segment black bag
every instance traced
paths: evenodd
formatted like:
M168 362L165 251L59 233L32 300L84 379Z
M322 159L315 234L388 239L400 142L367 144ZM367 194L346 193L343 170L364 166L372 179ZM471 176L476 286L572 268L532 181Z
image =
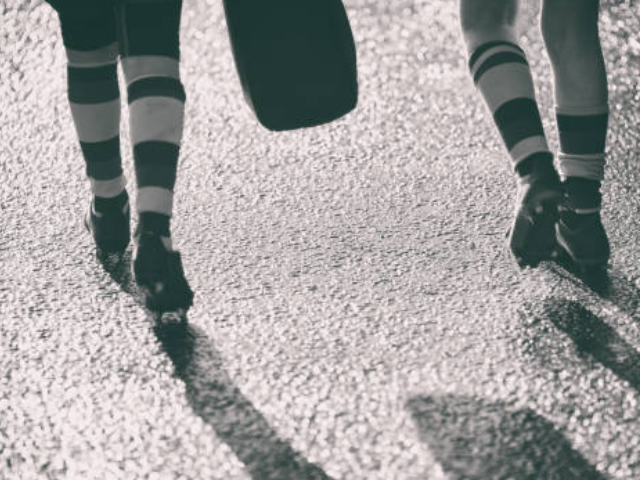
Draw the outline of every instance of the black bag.
M348 18L341 0L224 0L226 19L236 65L246 99L261 123L270 130L291 130L326 123L345 115L357 105L358 88L355 45Z

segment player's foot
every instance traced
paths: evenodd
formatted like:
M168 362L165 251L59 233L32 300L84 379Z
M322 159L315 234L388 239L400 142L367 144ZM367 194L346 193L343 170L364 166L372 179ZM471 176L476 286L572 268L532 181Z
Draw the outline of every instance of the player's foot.
M167 249L164 244L160 235L156 233L147 231L141 231L136 234L136 245L134 251L132 265L134 279L144 295L147 308L152 311L159 313L175 311L181 311L186 312L191 306L193 302L193 293L185 277L179 252Z
M577 209L568 202L560 211L559 220L556 226L556 233L557 243L569 256L574 264L584 271L591 271L605 268L610 258L610 246L606 232L602 223L599 208L586 210Z
M562 187L557 173L551 161L533 163L527 173L519 177L516 211L513 223L509 233L509 246L518 264L522 268L527 266L536 267L541 261L553 258L557 248L554 228L558 214L558 206L563 200Z
M607 235L601 220L600 211L602 199L600 182L585 178L568 176L564 181L563 185L566 199L559 213L559 219L556 229L556 236L558 244L567 254L573 264L585 273L591 273L605 268L610 258L610 246Z
M92 234L98 251L106 254L115 253L122 253L128 246L130 239L130 214L128 193L125 191L114 199L105 199L94 197L91 202L89 210L85 217L85 227Z

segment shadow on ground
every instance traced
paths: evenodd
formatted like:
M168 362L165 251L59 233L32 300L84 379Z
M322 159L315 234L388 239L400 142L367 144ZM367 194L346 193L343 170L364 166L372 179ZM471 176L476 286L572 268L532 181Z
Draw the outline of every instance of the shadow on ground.
M421 440L425 442L450 480L544 480L548 479L577 480L601 480L605 479L580 453L573 449L570 443L553 424L530 409L515 409L504 403L467 396L455 395L420 396L410 399L407 404L417 427Z
M567 335L572 341L579 355L588 356L610 370L621 379L629 383L631 387L640 393L640 353L603 320L575 301L557 297L549 297L537 307L532 307L535 317L534 322L543 322L552 324Z
M187 399L194 412L214 429L218 437L228 445L254 480L332 480L319 466L309 462L288 443L278 437L277 433L262 415L234 384L224 367L224 361L204 331L185 322L166 322L154 321L154 333L174 365L176 374L186 385ZM98 257L105 270L123 291L133 296L138 303L143 304L142 298L137 292L130 273L130 258L127 254L123 257Z
M330 479L321 468L308 462L286 442L278 438L277 434L260 413L233 383L224 367L222 358L204 332L197 328L184 323L176 324L158 324L154 330L164 349L175 365L176 373L186 384L188 400L195 413L212 426L220 439L227 443L255 480L303 480Z
M563 279L569 284L580 289L584 289L594 293L604 300L609 301L622 311L634 317L637 316L637 311L640 304L640 292L634 283L626 279L623 274L612 268L605 270L586 273L579 271L570 261L566 256L561 256L557 262L551 262L547 264L547 269L554 274Z

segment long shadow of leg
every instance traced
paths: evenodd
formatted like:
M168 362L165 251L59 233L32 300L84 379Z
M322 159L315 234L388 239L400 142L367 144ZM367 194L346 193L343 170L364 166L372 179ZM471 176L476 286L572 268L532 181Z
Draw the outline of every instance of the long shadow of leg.
M468 396L445 395L414 397L408 401L407 406L417 426L420 437L427 445L451 480L543 480L548 479L577 480L601 480L605 479L581 454L573 449L570 443L553 424L530 409L514 409L506 404Z
M154 331L164 350L173 362L177 376L186 384L188 401L196 414L213 427L219 438L226 443L245 466L254 480L331 480L329 476L318 466L307 461L286 442L282 440L261 414L233 383L225 369L220 355L202 330L183 322L166 323L157 321L154 325ZM126 254L120 257L98 257L105 270L123 291L133 296L138 303L144 304L132 280L130 270L130 256Z
M252 478L256 480L326 480L330 478L320 467L307 461L286 442L280 439L274 430L260 413L235 385L224 368L223 360L203 331L187 324L158 324L155 328L155 332L165 351L173 361L177 375L186 383L188 400L195 413L214 428L218 437L230 447L241 462L245 464Z
M640 392L640 354L611 327L580 304L576 302L561 298L548 298L541 306L542 311L538 318L550 322L570 337L579 353L589 355L611 371L621 379L629 383L636 391Z

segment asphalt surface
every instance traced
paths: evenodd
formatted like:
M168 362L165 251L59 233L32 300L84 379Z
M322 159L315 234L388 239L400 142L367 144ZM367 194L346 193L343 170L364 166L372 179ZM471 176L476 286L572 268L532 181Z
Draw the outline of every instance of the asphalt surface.
M361 95L358 111L327 127L274 135L259 126L244 103L230 54L220 2L193 0L184 8L183 75L188 93L187 126L178 184L174 236L197 298L187 326L155 325L138 301L124 265L99 263L81 224L89 194L65 96L64 55L52 11L38 2L1 0L0 11L0 476L3 480L62 479L308 479L381 480L452 479L640 479L640 172L637 165L640 111L640 15L636 2L603 1L602 31L611 82L612 114L604 215L614 253L608 280L589 285L555 265L519 272L504 246L515 187L507 156L469 79L457 27L455 2L448 0L347 0L359 51ZM549 66L543 54L533 4L524 9L523 39L536 70L538 93L551 143L555 145ZM126 172L133 187L131 155L126 149Z

